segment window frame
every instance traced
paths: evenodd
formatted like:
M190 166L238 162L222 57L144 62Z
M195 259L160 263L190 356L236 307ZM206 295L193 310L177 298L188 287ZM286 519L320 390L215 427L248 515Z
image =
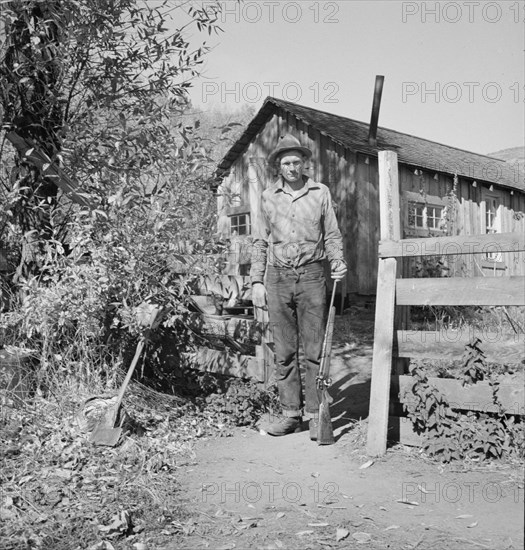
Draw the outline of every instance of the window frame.
M433 220L433 224L438 224L442 217L447 205L443 199L437 196L405 191L403 197L405 205L404 228L404 234L408 236L421 237L428 237L429 235L440 236L445 235L446 230L438 227L428 227L428 219ZM411 208L415 205L414 216L411 215ZM434 214L439 208L439 218ZM432 209L432 216L429 216L429 209ZM415 218L411 225L411 217ZM417 220L421 220L419 225ZM421 211L420 215L417 210Z
M481 223L482 229L485 234L500 233L502 232L502 211L504 204L501 194L497 191L483 190L481 199L484 203L484 208L480 213L482 217ZM501 252L493 252L487 251L484 256L482 261L484 267L496 267L504 265L502 254ZM494 213L491 225L488 224L489 220L488 218L491 212L495 212ZM497 203L493 211L492 206L489 210L489 201Z
M229 228L230 236L233 236L243 238L248 237L252 234L252 230L251 217L250 212L243 208L234 208L236 207L230 209L228 213L229 223ZM247 231L244 233L236 233L234 236L234 218L241 218L243 215L245 218L245 224L237 223L236 227L246 227Z

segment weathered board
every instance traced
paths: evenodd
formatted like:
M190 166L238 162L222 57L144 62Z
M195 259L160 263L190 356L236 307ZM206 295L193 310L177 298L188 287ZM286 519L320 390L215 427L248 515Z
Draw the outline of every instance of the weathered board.
M453 360L461 357L467 344L471 342L473 337L479 337L481 341L480 347L485 355L486 361L502 364L514 364L521 363L525 358L525 334L504 334L500 331L493 331L489 330L477 331L471 328L467 328L463 330L421 331L397 331L397 349L399 357L410 357L416 359L436 359Z
M377 289L371 387L369 411L369 420L367 440L367 453L374 456L384 454L386 450L388 419L388 408L390 385L390 378L393 361L394 328L395 316L395 286L398 267L398 261L394 258L378 259L379 264L377 282ZM379 156L380 235L381 239L400 239L400 210L397 154L392 151L380 151Z
M394 442L398 442L404 445L416 447L422 447L425 438L421 435L416 433L412 423L408 418L404 417L391 415L388 420L388 440Z
M396 281L396 299L398 305L443 305L458 306L462 305L493 306L501 305L514 306L525 306L525 276L520 276L495 278L491 277L453 278L422 278L400 279Z
M429 384L446 397L452 408L461 411L499 412L498 408L493 402L492 386L486 381L482 381L464 387L459 379L429 377ZM503 380L498 387L497 397L506 414L525 415L525 389L522 376L516 376L507 383ZM391 396L398 399L400 403L410 402L412 385L414 384L414 378L408 374L400 376L393 376L391 382Z
M252 379L262 383L265 383L265 371L264 364L256 357L216 350L204 347L200 347L194 352L184 353L184 357L191 362L191 366L197 370L230 376Z
M386 442L388 419L388 398L390 386L392 359L394 322L395 284L397 261L393 258L379 260L379 263L373 353L372 372L367 443L367 453L374 456L381 455L386 452Z
M525 251L525 233L494 233L482 235L465 235L450 237L437 237L406 239L397 241L393 240L382 240L379 244L379 257L397 257L459 255L481 253L486 254L490 252L496 253Z

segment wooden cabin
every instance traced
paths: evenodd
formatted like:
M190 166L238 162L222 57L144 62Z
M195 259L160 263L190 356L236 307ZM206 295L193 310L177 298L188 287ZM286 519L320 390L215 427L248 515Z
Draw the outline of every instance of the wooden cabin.
M518 168L498 159L466 151L378 126L376 145L369 144L369 124L268 96L259 111L219 164L218 173L223 179L218 191L219 232L231 242L231 252L227 270L230 275L248 275L250 264L251 227L257 222L260 197L263 190L276 180L277 172L266 161L268 155L275 147L280 136L290 132L314 152L306 170L312 178L330 187L344 241L344 250L349 269L343 288L344 297L351 301L374 295L376 291L379 232L378 154L379 150L396 150L398 157L403 237L421 237L518 231L525 232L525 184ZM445 275L480 276L525 275L525 265L515 255L498 253L495 249L447 264ZM417 269L415 264L406 268Z

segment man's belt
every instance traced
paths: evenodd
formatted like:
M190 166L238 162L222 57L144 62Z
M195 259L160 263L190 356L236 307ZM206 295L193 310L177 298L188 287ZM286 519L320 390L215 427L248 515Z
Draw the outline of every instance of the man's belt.
M316 269L323 268L323 264L324 262L320 260L320 261L309 262L309 263L298 266L292 264L288 265L271 265L270 268L281 271L287 271L291 270L300 273L304 273Z

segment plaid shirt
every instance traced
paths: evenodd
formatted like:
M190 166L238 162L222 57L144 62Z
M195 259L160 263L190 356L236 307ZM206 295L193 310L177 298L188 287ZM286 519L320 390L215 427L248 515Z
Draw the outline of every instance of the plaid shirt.
M282 176L273 185L264 191L262 197L262 215L259 222L253 229L252 261L250 274L252 283L263 282L267 264L279 267L298 267L327 258L332 263L338 260L344 261L342 240L328 187L316 182L304 175L305 186L294 195L285 189Z

